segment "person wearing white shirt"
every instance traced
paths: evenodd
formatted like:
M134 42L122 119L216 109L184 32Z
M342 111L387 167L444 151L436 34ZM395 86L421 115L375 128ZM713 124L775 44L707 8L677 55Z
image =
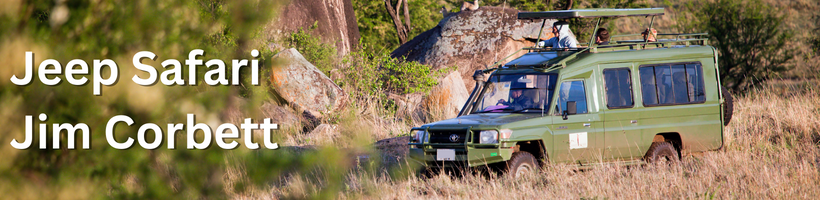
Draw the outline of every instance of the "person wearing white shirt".
M539 42L538 46L542 47L563 48L578 48L578 42L572 34L569 28L569 23L565 21L558 21L553 24L552 33L556 36L551 39Z

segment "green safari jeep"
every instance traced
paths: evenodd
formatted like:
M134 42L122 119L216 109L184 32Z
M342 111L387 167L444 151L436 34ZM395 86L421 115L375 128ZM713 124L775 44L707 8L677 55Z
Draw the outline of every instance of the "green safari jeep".
M723 130L731 119L732 99L718 79L717 51L707 43L706 34L658 34L658 41L636 40L611 41L608 45L598 45L591 40L586 47L572 48L558 48L536 47L522 49L526 54L502 65L493 63L494 68L475 71L476 85L458 117L413 128L410 146L410 158L421 163L427 168L466 168L494 164L514 176L536 170L548 163L566 163L584 166L606 162L621 162L627 164L651 163L659 161L676 162L684 154L721 149L723 145ZM622 16L652 16L663 15L664 8L620 9L574 10L519 13L518 19L553 19L578 18L599 18ZM636 34L614 36L612 38L636 36Z

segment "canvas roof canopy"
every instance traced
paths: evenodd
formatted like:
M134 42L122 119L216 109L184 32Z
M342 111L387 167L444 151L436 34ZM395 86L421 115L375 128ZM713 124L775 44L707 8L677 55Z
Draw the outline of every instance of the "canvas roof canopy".
M590 9L568 10L551 11L533 12L518 12L518 19L556 19L579 18L589 18L612 17L642 16L655 16L664 15L664 8L639 8L635 9Z

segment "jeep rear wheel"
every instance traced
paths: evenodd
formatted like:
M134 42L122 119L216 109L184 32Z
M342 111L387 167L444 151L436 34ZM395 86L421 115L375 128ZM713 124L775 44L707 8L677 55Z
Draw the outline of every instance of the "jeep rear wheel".
M520 177L523 175L531 173L536 172L540 169L536 159L532 154L523 151L519 151L512 154L511 159L507 161L506 172L507 175L516 178Z
M651 163L666 162L673 163L679 161L679 156L678 152L671 143L667 142L654 142L650 147L645 156L644 159L647 163Z

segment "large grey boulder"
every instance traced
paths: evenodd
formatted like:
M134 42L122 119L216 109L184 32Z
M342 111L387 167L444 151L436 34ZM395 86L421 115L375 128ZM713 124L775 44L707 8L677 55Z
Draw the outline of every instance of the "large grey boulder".
M344 91L313 65L306 60L296 49L291 48L283 51L273 56L274 66L272 70L271 79L272 86L279 95L292 106L303 110L313 117L321 117L326 113L331 113L344 107L347 101L347 97Z
M391 53L394 58L405 57L408 61L416 61L431 66L435 69L439 69L454 66L458 67L458 71L461 75L466 88L471 91L474 86L472 76L475 70L484 68L505 57L524 47L533 46L538 36L541 24L541 20L517 20L518 9L484 6L477 10L459 12L444 18L436 27L417 36ZM547 39L552 37L550 31L553 20L548 20L541 39ZM523 51L517 55L523 55Z

